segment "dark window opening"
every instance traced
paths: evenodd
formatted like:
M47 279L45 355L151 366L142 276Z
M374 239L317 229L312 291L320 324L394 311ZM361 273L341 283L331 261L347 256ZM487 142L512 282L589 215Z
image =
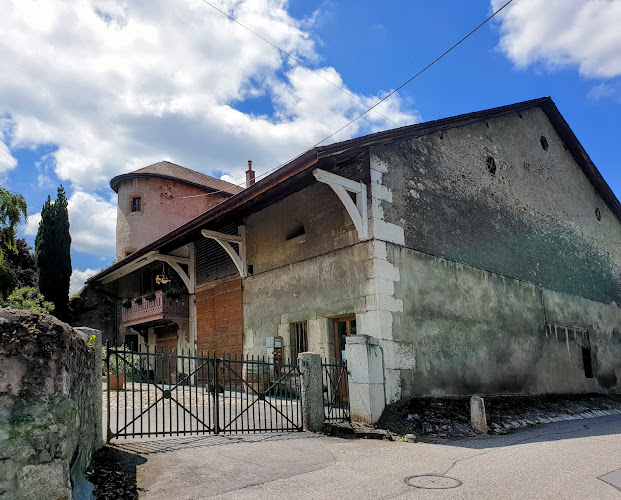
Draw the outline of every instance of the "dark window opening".
M138 350L138 335L136 334L126 334L125 337L125 345L127 349L133 352L137 352Z
M548 151L549 147L549 145L546 137L545 136L541 136L540 141L542 148L546 151Z
M291 230L289 232L286 236L287 241L303 235L305 234L305 229L303 225L302 224L298 224Z
M488 170L492 175L495 175L496 171L496 164L494 158L490 156L491 157L488 157L486 161Z
M141 197L133 197L131 200L131 212L141 212Z
M291 324L291 360L295 362L297 359L299 353L304 352L308 352L308 343L307 326L307 322L299 322Z
M582 353L584 372L586 378L593 378L593 371L591 353L590 348L582 347Z
M599 208L596 208L595 211L595 215L598 221L601 221L602 216Z

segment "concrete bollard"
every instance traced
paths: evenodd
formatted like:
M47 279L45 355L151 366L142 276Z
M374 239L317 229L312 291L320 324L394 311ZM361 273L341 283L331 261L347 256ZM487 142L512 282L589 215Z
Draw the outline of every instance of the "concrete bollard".
M301 373L301 397L303 424L304 430L312 432L320 432L323 430L324 418L323 395L322 372L321 356L318 354L305 352L298 355L298 359Z
M484 434L488 434L488 428L487 424L484 400L481 396L472 396L470 400L471 426L476 430Z

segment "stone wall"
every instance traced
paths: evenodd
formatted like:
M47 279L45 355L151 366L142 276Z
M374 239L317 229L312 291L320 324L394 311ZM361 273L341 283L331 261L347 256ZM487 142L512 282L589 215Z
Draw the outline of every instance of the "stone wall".
M621 309L613 303L599 303L577 296L552 291L539 286L394 245L388 245L388 259L400 270L400 279L395 285L395 295L403 303L403 312L394 312L392 337L381 341L387 375L397 370L400 375L400 397L512 393L618 393L621 389Z
M101 293L89 286L84 286L70 301L70 317L69 322L73 327L78 326L87 325L102 332L102 343L108 342L113 345L118 335L117 316L117 308L116 301L111 297Z
M43 499L54 500L71 498L72 490L70 475L72 465L84 472L94 451L102 444L101 411L101 343L97 330L75 329L51 316L10 309L0 309L0 499Z
M387 191L379 207L385 222L400 227L403 232L403 242L374 233L377 238L458 262L536 284L545 288L599 302L621 304L621 224L582 171L542 110L535 108L529 110L396 143L372 148L370 163L372 171L383 172L371 191ZM547 141L545 149L541 138Z

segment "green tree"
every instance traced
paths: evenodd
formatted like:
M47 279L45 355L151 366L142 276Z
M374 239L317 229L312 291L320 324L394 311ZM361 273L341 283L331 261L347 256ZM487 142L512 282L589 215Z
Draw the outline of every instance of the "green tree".
M9 251L6 245L3 249L4 253L5 264L15 273L17 281L17 287L37 287L37 271L34 253L32 248L25 239L22 238L15 240L17 251L16 253Z
M35 253L39 288L45 299L53 303L55 310L55 315L61 319L66 319L68 314L68 307L70 280L72 270L70 253L71 239L69 231L69 221L67 208L68 202L62 184L58 189L56 201L52 202L49 196L41 211L41 220L35 240Z
M17 275L5 261L5 251L12 253L17 253L17 247L15 238L18 224L21 222L22 218L27 219L27 205L25 200L22 195L12 193L6 189L0 187L0 295L2 299L6 299L8 295L18 284Z
M54 310L54 306L52 302L45 301L44 297L36 287L22 287L14 290L3 303L3 307L27 310L48 314Z

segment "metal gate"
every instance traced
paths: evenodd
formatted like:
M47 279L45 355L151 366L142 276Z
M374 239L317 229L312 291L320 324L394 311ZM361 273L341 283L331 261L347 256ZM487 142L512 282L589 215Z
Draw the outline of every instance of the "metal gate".
M125 347L107 347L104 361L107 385L104 411L107 416L107 440L132 437L181 436L193 434L284 431L302 431L302 415L300 399L300 373L297 365L286 362L271 362L263 357L256 357L223 355L218 357L213 353L168 350L160 349L131 351Z
M349 400L348 375L346 361L335 359L322 361L324 405L324 422L351 422Z

